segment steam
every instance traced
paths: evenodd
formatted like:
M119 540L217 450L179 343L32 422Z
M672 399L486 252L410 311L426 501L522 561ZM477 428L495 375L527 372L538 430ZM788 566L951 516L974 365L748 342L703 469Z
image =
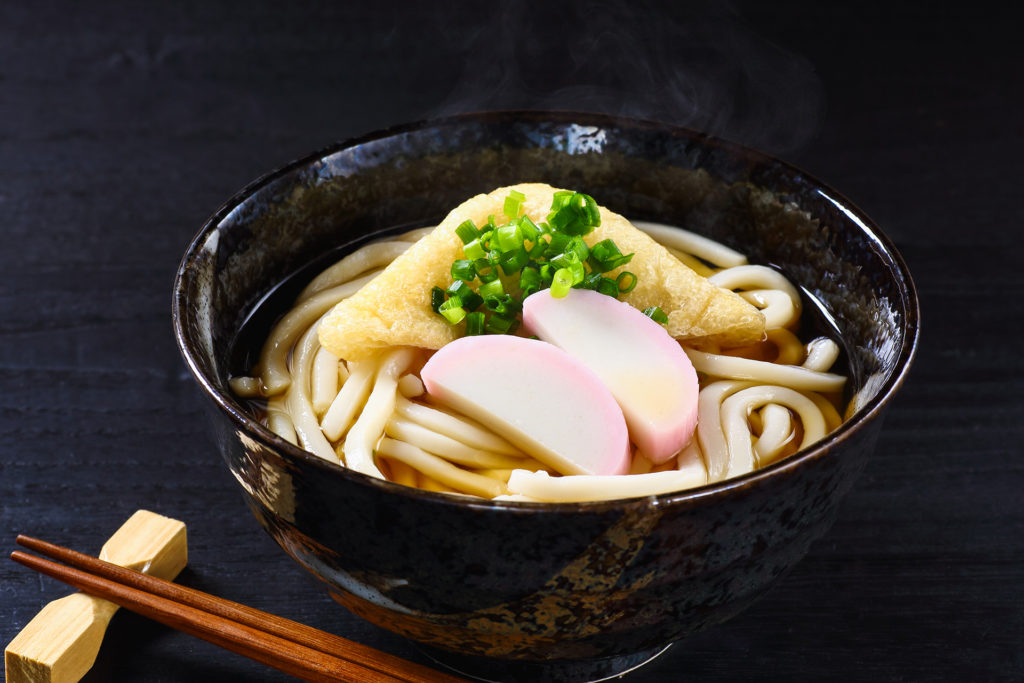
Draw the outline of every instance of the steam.
M441 115L492 109L563 109L591 111L646 118L693 128L775 153L796 150L809 141L818 130L823 103L822 86L810 63L773 45L748 26L723 3L677 3L659 7L647 2L612 0L573 3L563 6L551 1L517 0L491 5L503 9L480 21L463 37L463 73L444 101L430 114Z

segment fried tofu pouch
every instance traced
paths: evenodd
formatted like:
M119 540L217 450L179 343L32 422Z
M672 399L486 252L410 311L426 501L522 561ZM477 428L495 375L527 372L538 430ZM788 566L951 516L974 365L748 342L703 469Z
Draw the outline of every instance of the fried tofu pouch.
M462 325L452 326L430 308L430 291L435 285L445 290L451 283L450 267L453 261L462 257L462 242L454 229L469 218L478 226L486 223L490 214L500 223L504 218L504 200L513 189L526 195L522 210L537 223L546 220L556 189L546 184L528 183L502 188L471 198L452 211L437 228L416 243L355 294L339 303L324 317L319 328L320 343L330 352L347 360L362 360L385 346L410 346L437 349L461 335ZM713 285L676 259L671 253L619 215L600 206L601 224L583 239L590 245L611 237L623 254L635 253L626 268L637 276L637 286L621 299L640 309L658 305L668 316L667 331L681 341L717 343L723 346L738 346L762 340L764 332L764 317L756 308L731 291Z

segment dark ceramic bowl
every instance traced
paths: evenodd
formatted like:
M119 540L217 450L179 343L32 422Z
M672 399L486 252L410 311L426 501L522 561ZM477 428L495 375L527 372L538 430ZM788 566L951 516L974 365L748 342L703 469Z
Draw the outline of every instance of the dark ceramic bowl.
M214 215L188 247L175 282L173 305L175 331L182 355L210 400L217 445L257 519L287 552L326 583L334 598L357 615L435 649L469 656L459 666L479 674L496 659L507 676L535 680L598 676L628 667L690 633L722 621L744 609L799 560L832 523L839 499L847 492L874 446L883 411L908 371L918 337L918 305L909 272L892 245L863 213L827 186L775 158L687 130L648 122L590 114L511 112L471 115L395 128L327 148L272 173L244 189ZM230 373L245 371L242 346L258 347L270 321L251 311L283 281L279 305L312 275L309 264L321 264L387 230L436 222L455 206L475 194L523 181L541 181L590 193L605 206L626 216L683 226L740 249L755 263L773 264L823 304L843 338L858 408L846 424L810 449L740 478L680 493L608 502L561 504L473 501L404 487L349 471L296 448L262 427L227 387Z

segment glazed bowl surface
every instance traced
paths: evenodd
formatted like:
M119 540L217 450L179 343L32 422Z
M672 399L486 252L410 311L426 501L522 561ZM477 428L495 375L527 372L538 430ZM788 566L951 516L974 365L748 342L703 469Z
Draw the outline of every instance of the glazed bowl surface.
M694 132L651 122L568 112L494 112L407 125L334 145L260 178L227 202L203 227L186 251L174 285L173 314L178 346L208 400L216 444L258 521L295 560L323 580L336 600L356 614L434 649L492 660L550 665L590 662L589 672L614 672L695 631L723 621L745 608L789 570L832 523L837 507L874 447L884 410L909 369L918 337L918 304L909 272L891 243L861 211L823 183L770 156ZM531 180L589 193L601 204L630 218L679 225L746 252L751 262L776 266L820 305L843 339L857 410L839 429L809 449L743 477L679 493L607 502L548 504L476 500L402 487L345 469L303 451L266 430L227 386L269 327L266 301L284 302L330 260L384 233L435 223L466 198L498 187Z

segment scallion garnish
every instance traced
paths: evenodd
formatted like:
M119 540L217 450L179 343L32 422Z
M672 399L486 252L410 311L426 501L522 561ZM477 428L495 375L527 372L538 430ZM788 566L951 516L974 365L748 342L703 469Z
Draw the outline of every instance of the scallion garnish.
M466 335L477 335L484 334L485 316L484 312L473 312L466 315Z
M480 285L477 290L480 295L485 298L501 295L505 293L503 284L500 279L495 279Z
M607 272L628 263L632 259L632 254L627 255L623 255L612 240L606 239L593 245L590 251L590 263L594 270L601 272Z
M474 239L465 244L463 250L465 255L468 259L475 260L483 259L486 255L486 251L481 243L480 239Z
M637 278L635 274L629 271L622 271L616 279L617 290L622 293L627 293L631 291L635 288L637 282Z
M551 295L557 298L562 298L566 296L571 288L573 283L573 277L571 271L567 268L561 268L555 272L553 278L550 289Z
M616 298L619 293L619 288L616 281L606 277L601 277L597 287L597 291L603 294Z
M431 289L431 307L434 312L438 312L440 307L445 301L446 296L444 290L436 286Z
M668 317L659 306L652 306L647 308L643 309L643 313L655 321L661 324L667 323Z
M466 317L466 311L462 306L462 301L457 295L449 298L439 307L438 311L450 324L456 324Z
M542 282L539 271L533 267L524 267L521 272L519 286L523 293L524 298L535 292L540 290Z
M633 254L623 255L612 240L605 239L589 247L583 237L600 225L600 210L591 196L570 191L557 191L553 197L550 212L540 224L522 213L525 194L512 190L502 206L508 222L499 225L492 214L480 228L471 220L465 221L454 229L463 244L464 257L453 261L450 271L453 282L446 290L435 286L431 292L431 307L452 324L466 321L466 334L511 333L518 327L523 298L548 287L553 297L564 297L572 287L591 289L613 297L631 291L636 285L636 275L624 271L615 278L603 275L629 262Z
M464 244L467 244L479 237L479 232L472 220L468 219L455 229L456 234L458 235Z
M469 283L463 280L456 280L446 291L449 297L457 297L461 300L463 308L468 311L475 311L483 302L483 297L475 291Z
M452 263L450 271L452 278L458 280L471 281L476 278L476 270L473 261L468 259L458 259Z
M526 198L524 194L515 190L511 190L505 200L503 209L506 216L511 219L515 219L519 217L519 213L523 202Z
M511 334L519 325L519 320L513 317L507 317L499 315L491 315L487 320L485 327L486 331L493 334Z

